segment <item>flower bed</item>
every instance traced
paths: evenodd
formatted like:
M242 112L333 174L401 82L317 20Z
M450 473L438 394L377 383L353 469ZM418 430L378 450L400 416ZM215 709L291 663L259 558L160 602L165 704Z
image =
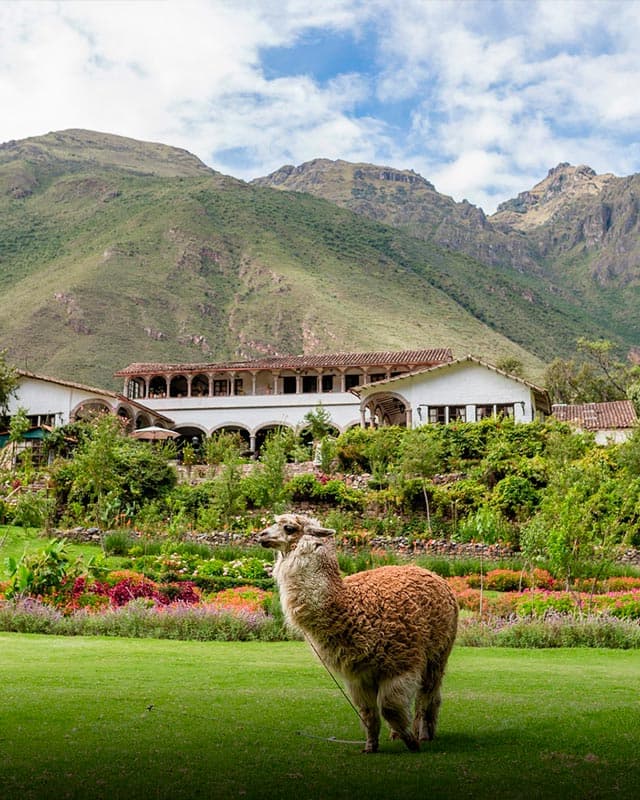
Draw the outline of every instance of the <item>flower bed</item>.
M271 577L272 564L259 557L229 551L227 560L168 549L157 555L138 555L123 562L128 568L106 572L98 566L91 578L89 566L70 558L63 542L50 541L40 554L28 555L15 565L11 578L0 589L0 629L60 633L210 639L248 638L285 639L295 635L286 629ZM538 627L564 620L566 629L575 630L578 622L602 620L603 628L612 629L612 619L630 623L632 632L640 629L640 577L622 577L577 582L573 591L562 591L550 573L539 569L531 571L499 568L486 572L446 578L456 594L462 613L460 641L488 638L506 640L522 628L522 642L530 635L544 642L549 633L531 634ZM365 569L385 562L386 552L371 554L372 558L361 563L352 559L344 568ZM627 643L634 640L626 634L622 637ZM589 634L592 642L599 641L598 636Z
M453 585L461 609L476 614L481 614L483 618L508 618L514 616L525 618L529 617L543 619L551 612L577 617L587 614L594 615L606 615L640 621L640 589L600 594L529 589L519 592L487 593L464 585L466 579L454 578L447 581Z

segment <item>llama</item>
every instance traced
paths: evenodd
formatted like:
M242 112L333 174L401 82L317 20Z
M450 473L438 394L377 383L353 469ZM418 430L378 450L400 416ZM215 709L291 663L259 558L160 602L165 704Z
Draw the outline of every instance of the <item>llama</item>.
M446 664L456 636L458 608L454 593L440 576L416 566L386 566L341 578L332 537L335 531L322 527L317 520L300 514L284 514L276 517L275 524L260 533L261 546L277 549L278 553L273 573L278 585L282 606L288 622L301 631L323 663L343 677L366 731L365 753L374 753L379 749L380 713L390 727L392 738L400 738L411 751L419 751L419 742L434 739L441 700L441 684ZM411 721L411 704L415 698L415 713Z

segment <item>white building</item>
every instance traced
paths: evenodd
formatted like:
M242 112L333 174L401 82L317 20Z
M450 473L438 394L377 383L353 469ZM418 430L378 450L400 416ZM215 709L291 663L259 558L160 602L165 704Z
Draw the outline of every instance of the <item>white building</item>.
M24 408L33 427L56 427L102 411L113 413L125 419L133 429L159 423L162 427L171 427L172 420L114 392L60 379L44 376L17 369L18 381L17 390L9 400L8 409L9 416L14 415L19 408Z
M626 441L638 425L638 418L633 403L629 400L623 400L598 403L574 404L553 404L552 413L557 420L572 424L579 430L593 432L596 443L603 445L611 443L620 443Z
M372 384L357 387L352 390L360 399L361 416L364 421L379 425L399 425L415 427L430 423L470 422L493 416L501 415L513 418L517 422L527 422L547 416L551 410L547 391L523 379L506 373L475 357L462 358Z
M451 350L445 348L394 352L336 353L319 355L271 357L248 361L207 364L162 364L134 363L115 374L124 379L123 395L175 420L174 429L186 436L201 436L224 430L239 432L246 439L249 450L256 451L269 431L282 426L297 428L305 426L305 415L316 410L320 403L329 414L338 433L362 423L359 401L351 391L355 387L392 378L422 368L452 361Z
M124 394L19 371L19 387L9 406L10 415L23 406L34 427L62 425L99 411L109 411L125 419L130 430L156 425L177 431L184 438L201 438L223 430L241 433L250 451L258 451L266 435L276 427L305 428L305 415L323 405L338 433L356 426L391 424L412 427L430 423L472 421L500 414L524 423L545 416L551 411L546 391L518 377L509 375L474 357L453 360L449 349L425 349L395 352L351 353L266 358L251 361L210 364L161 364L133 363L116 374L124 379Z

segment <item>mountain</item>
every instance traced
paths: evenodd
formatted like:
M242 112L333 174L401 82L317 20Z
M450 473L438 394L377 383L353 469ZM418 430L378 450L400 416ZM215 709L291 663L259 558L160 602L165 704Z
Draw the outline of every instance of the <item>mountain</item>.
M344 178L333 180L334 200L242 181L215 172L184 150L91 131L69 130L0 145L0 344L17 367L116 389L113 373L131 361L191 362L249 358L267 355L450 346L456 356L474 353L494 362L508 356L523 361L528 378L539 379L545 361L570 351L577 336L610 335L610 328L564 290L549 291L556 278L549 263L536 257L527 268L513 269L514 241L538 254L538 244L505 220L496 224L468 203L456 204L414 173L390 170L393 180L371 165L343 165ZM354 166L366 175L377 172L374 197L355 208L340 207L352 196ZM317 174L318 194L322 186L322 169Z
M466 201L458 203L451 198L439 193L431 183L412 170L402 170L363 163L352 163L340 160L316 159L296 167L287 165L265 177L255 179L251 184L290 191L303 192L325 199L355 213L395 227L401 227L416 237L430 241L448 250L464 253L485 264L498 265L521 263L534 264L521 237L510 237L490 223L482 210Z
M324 198L364 215L404 229L413 235L455 252L465 253L483 263L534 277L538 291L554 296L572 308L583 308L601 335L613 339L623 350L637 346L640 341L640 315L636 314L640 297L640 225L639 221L640 175L619 178L611 174L598 175L589 167L560 164L531 189L502 204L494 215L486 217L481 209L439 194L428 181L411 171L319 159L295 167L287 166L254 182L260 185L307 193Z

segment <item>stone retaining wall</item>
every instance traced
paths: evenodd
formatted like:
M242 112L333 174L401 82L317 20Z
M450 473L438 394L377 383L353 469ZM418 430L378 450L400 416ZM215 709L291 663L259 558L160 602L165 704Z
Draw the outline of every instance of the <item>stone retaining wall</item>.
M364 549L384 550L408 556L415 555L439 556L453 559L474 558L481 557L489 561L501 561L520 557L520 552L507 546L479 543L458 543L441 539L410 539L403 537L385 537L379 536L368 538L359 542L353 538L343 537L339 543L341 549L347 552L354 553ZM199 534L189 534L184 539L205 544L215 547L228 545L241 546L259 546L258 533L248 535L228 532L211 532ZM77 527L71 530L56 530L53 535L76 541L99 543L107 532L94 527L88 528ZM624 563L640 566L640 550L630 548L618 559L618 563Z

